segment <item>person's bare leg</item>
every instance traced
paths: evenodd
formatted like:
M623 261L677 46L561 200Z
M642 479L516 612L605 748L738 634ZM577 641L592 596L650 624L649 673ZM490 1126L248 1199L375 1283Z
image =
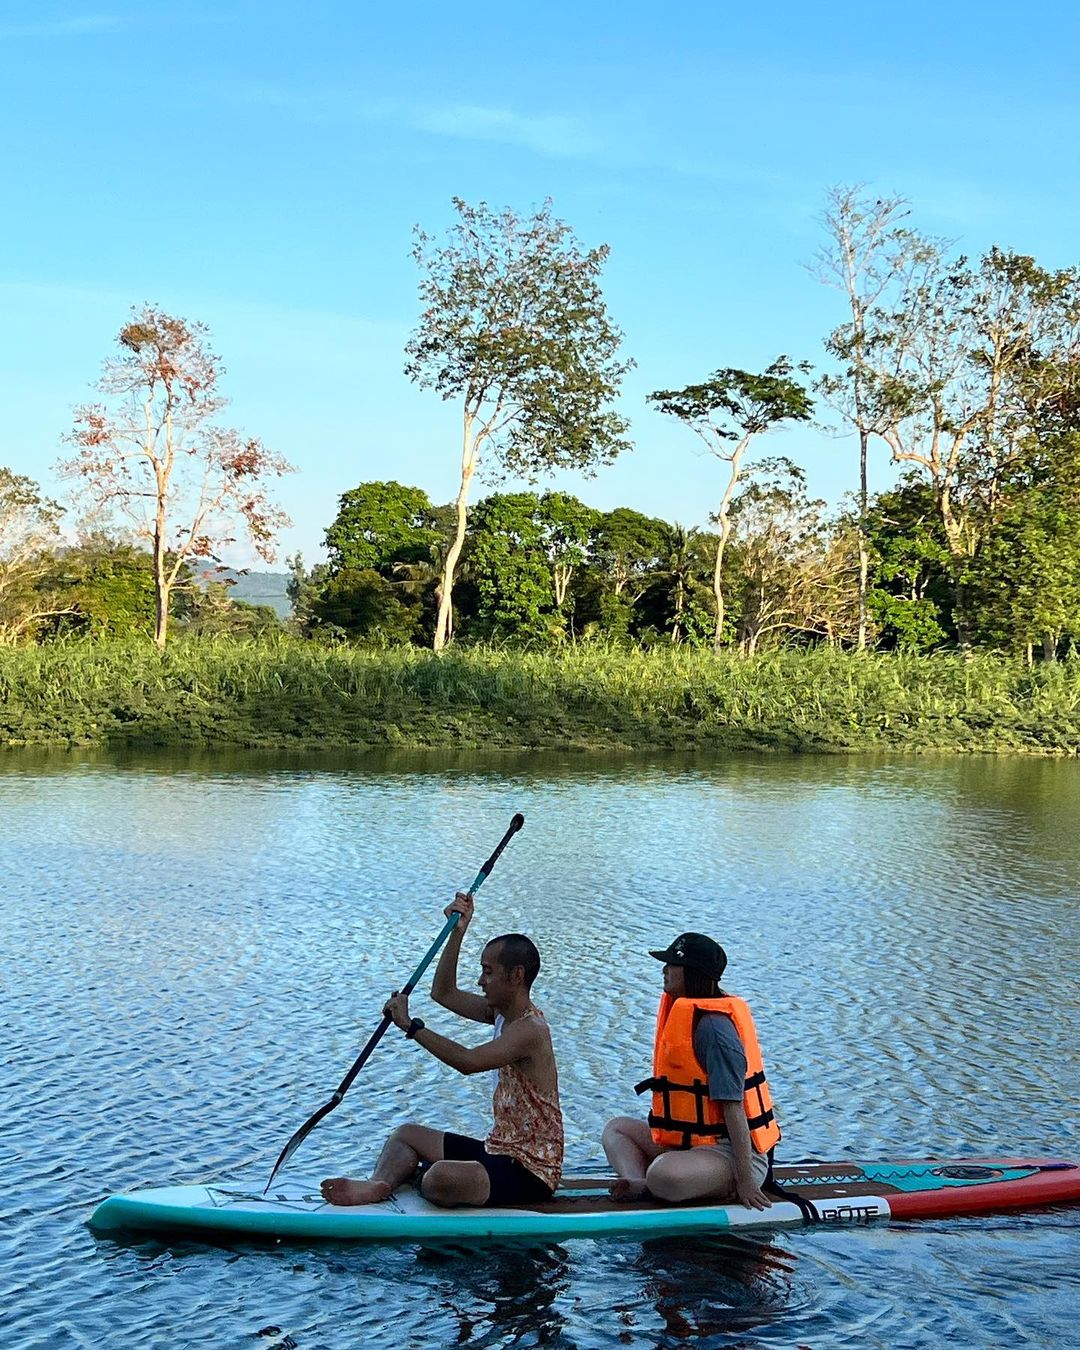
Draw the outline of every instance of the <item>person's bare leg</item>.
M330 1178L323 1181L320 1188L323 1196L329 1203L341 1206L352 1206L383 1202L389 1198L397 1186L413 1177L421 1161L435 1162L443 1160L443 1132L415 1124L406 1124L394 1130L384 1146L370 1179Z
M443 1160L434 1163L425 1173L421 1185L421 1194L433 1204L445 1207L467 1206L478 1207L486 1204L491 1194L490 1179L482 1164L472 1161Z
M647 1169L646 1182L648 1189L656 1198L669 1203L685 1203L692 1200L706 1199L727 1200L736 1197L734 1167L729 1159L709 1148L693 1148L686 1150L668 1152L657 1158Z
M622 1116L609 1121L603 1132L602 1143L607 1159L620 1178L609 1187L610 1196L617 1201L626 1202L640 1198L647 1193L646 1173L650 1163L660 1155L662 1149L655 1142L646 1121L637 1118Z

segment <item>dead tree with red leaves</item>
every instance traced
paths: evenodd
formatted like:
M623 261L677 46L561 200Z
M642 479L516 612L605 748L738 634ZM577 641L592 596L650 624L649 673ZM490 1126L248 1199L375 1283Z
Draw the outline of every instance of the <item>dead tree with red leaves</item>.
M148 305L134 312L117 337L122 354L107 361L97 387L104 401L76 408L74 429L68 439L78 450L74 458L61 462L62 473L82 478L96 512L103 515L122 514L152 550L156 593L155 642L166 645L170 597L187 565L200 561L220 562L219 551L235 541L239 525L261 558L273 562L275 535L291 522L268 496L268 479L291 471L291 466L257 440L213 421L228 402L218 390L223 371L219 357L208 348L206 325L187 322Z

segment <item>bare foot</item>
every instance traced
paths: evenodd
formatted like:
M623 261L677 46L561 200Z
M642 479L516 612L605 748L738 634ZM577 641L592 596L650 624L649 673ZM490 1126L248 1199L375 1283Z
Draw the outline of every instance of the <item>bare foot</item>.
M369 1180L355 1180L348 1178L333 1178L322 1181L320 1189L324 1199L337 1206L355 1206L383 1202L390 1198L393 1190L389 1183Z
M619 1178L609 1186L609 1195L615 1201L621 1203L629 1203L643 1198L648 1195L647 1187L644 1179L638 1180Z

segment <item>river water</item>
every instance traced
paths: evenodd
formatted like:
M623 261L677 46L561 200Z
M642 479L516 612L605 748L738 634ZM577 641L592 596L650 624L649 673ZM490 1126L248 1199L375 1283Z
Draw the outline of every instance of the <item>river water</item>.
M3 1039L0 1148L0 1324L4 1349L31 1347L627 1346L833 1347L1060 1346L1076 1344L1080 1208L852 1230L791 1230L734 1239L600 1240L471 1249L109 1239L86 1228L88 1213L109 1192L185 1180L261 1185L286 1138L330 1094L377 1022L385 992L404 981L442 925L441 906L473 876L517 810L527 818L478 899L477 937L465 945L470 978L482 935L521 928L535 937L545 961L534 995L552 1023L561 1067L570 1169L602 1167L599 1133L609 1115L641 1110L631 1085L647 1071L660 967L645 953L687 928L713 933L731 955L725 986L752 1002L784 1128L783 1160L1080 1153L1075 1017L1080 846L1080 763L1015 759L513 757L317 759L228 756L142 758L9 752L0 759L0 1033ZM489 1084L457 1076L393 1033L385 1038L342 1106L309 1137L290 1168L293 1180L362 1170L392 1125L410 1117L472 1134L485 1129ZM418 996L413 1011L467 1041L475 1032Z

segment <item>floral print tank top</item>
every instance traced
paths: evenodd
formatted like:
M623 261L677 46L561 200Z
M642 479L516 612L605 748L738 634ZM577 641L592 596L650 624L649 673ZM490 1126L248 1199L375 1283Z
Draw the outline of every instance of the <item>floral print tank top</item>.
M545 1094L513 1064L499 1068L492 1101L494 1124L485 1144L489 1153L513 1157L553 1190L557 1187L561 1174L563 1158L563 1124L557 1086L553 1095ZM531 1007L525 1016L545 1020L538 1009ZM500 1015L495 1024L495 1037L502 1033L503 1020Z

